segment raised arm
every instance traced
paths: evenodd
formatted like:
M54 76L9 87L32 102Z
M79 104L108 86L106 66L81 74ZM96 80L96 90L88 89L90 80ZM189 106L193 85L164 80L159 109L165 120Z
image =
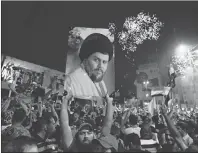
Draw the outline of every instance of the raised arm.
M30 112L28 107L27 106L23 101L24 100L19 100L19 103L21 106L25 111L27 116L28 116Z
M184 151L188 148L187 147L184 141L183 140L183 139L176 127L173 122L167 114L167 109L165 105L163 105L162 109L162 113L164 117L167 124L168 128L170 131L170 132L175 140L179 147Z
M103 135L107 135L110 134L111 128L113 122L113 118L114 108L112 104L113 100L113 98L110 98L108 94L106 97L107 107L105 116L102 129L101 131Z
M53 117L57 118L56 119L56 124L59 125L59 118L57 113L55 109L54 102L52 102L51 105L50 105Z
M121 124L121 129L122 133L126 134L125 133L125 125L128 120L131 113L130 109L129 111L128 109L127 111L125 111L122 117Z
M38 105L39 117L42 117L43 109L43 102L41 97L38 97Z
M63 142L63 146L65 151L68 150L68 149L71 145L73 141L73 138L71 129L69 125L68 107L68 103L72 97L71 94L69 94L65 97L63 97L63 100L61 108L60 120L61 130Z
M32 112L29 113L30 117L29 115L30 120L29 125L25 127L25 128L29 130L32 126L32 121L33 123L32 116Z

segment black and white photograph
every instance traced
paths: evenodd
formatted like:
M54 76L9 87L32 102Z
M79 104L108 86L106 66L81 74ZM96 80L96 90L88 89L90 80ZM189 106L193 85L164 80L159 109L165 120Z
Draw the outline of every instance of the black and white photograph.
M192 1L11 1L1 0L1 152L8 152L95 152L145 152L149 153L168 152L198 152L198 1Z

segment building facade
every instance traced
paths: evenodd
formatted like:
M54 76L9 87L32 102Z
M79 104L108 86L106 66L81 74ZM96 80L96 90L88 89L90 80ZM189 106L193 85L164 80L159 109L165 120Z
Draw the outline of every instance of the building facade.
M160 73L158 64L156 63L150 63L148 64L144 64L139 66L137 71L136 72L136 79L134 85L135 83L136 89L137 97L139 100L146 101L150 101L152 97L150 95L151 90L156 87L160 87L162 86L162 82Z

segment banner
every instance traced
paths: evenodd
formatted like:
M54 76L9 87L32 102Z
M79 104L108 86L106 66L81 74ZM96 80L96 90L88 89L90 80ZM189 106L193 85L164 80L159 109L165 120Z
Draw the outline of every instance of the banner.
M73 105L72 103L70 106L74 107L74 110L79 110L80 112L84 112L85 114L93 110L93 103L92 99L85 99L82 97L74 97Z
M55 84L58 93L59 92L63 92L64 81L65 77L63 72L62 72L45 67L38 65L25 61L20 60L16 58L8 56L4 56L6 57L2 67L1 74L2 88L8 90L12 89L11 90L17 93L22 93L24 96L29 97L29 100L26 99L26 101L29 101L33 91L37 85L42 87L43 89L47 93L51 88L50 86L56 78Z
M168 95L171 88L172 87L157 87L159 88L154 88L151 92L151 96L163 95L164 96Z

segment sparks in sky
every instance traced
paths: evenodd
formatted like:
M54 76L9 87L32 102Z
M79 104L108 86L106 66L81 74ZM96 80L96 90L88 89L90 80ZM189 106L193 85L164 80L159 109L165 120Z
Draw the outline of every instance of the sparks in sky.
M142 44L144 41L145 40L149 39L150 40L156 40L159 38L160 34L159 33L162 26L163 28L163 23L159 21L157 17L154 15L151 16L142 12L141 12L136 16L138 17L127 17L123 25L122 30L123 31L118 32L118 39L119 43L121 46L123 51L125 51L128 53L136 51L138 45ZM114 32L115 34L116 28L116 27L114 23L110 23L109 26L109 28L110 32Z
M193 50L195 49L188 49L186 50L185 51L181 53L183 54L173 56L172 59L173 64L176 66L176 72L181 75L183 75L188 72L189 69L198 68L198 51L197 49Z

